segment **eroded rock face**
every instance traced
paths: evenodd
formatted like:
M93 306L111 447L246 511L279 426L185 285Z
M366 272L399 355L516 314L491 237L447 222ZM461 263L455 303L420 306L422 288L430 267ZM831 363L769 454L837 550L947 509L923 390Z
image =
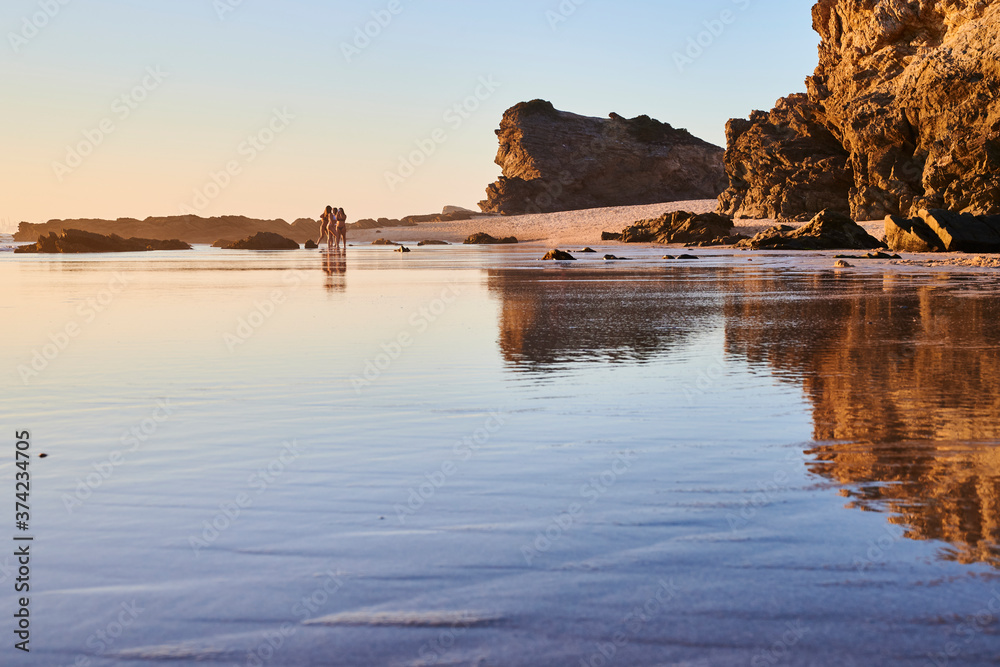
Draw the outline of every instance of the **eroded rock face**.
M35 245L23 246L16 249L16 253L72 254L79 253L138 252L164 250L191 250L190 244L177 240L160 240L137 238L125 239L116 235L104 235L73 229L67 229L58 234L54 232L40 237Z
M888 215L917 216L921 209L941 209L978 214L1000 214L1000 109L993 92L1000 89L1000 4L966 0L925 0L917 3L898 0L820 0L813 8L813 28L822 36L816 73L806 81L808 94L785 97L769 115L757 111L749 121L731 121L728 130L727 167L731 186L720 199L720 212L732 215L802 220L824 207L850 213L856 219L879 219Z
M487 188L487 199L479 204L486 213L517 214L551 212L718 197L726 185L722 149L699 139L687 132L644 116L628 119L612 113L609 119L590 118L556 110L550 102L536 100L515 105L505 113L498 134L500 144L495 162L504 169L502 177Z

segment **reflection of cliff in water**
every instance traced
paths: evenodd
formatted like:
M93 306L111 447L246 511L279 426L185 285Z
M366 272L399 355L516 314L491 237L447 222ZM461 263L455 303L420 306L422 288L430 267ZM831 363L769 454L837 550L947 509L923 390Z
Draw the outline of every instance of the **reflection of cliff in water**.
M721 300L713 286L685 280L682 287L665 272L617 271L613 273L575 268L564 270L489 270L488 287L500 300L499 346L505 360L514 366L540 371L579 361L645 361L683 344L694 335L720 326Z
M948 541L946 557L964 562L1000 562L1000 326L1000 297L991 281L951 278L911 278L899 275L838 277L830 273L812 276L752 275L727 280L726 325L727 351L744 355L752 364L766 365L777 376L800 382L814 407L814 438L820 443L808 452L813 458L810 470L844 485L852 507L894 513L893 522L903 526L909 538Z

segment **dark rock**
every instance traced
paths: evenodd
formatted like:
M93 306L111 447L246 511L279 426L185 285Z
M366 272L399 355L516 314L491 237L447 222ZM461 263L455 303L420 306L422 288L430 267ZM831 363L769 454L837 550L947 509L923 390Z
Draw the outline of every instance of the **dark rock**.
M411 251L410 249L404 246L400 245L400 246L396 248L394 252L406 253L410 253Z
M595 253L598 252L589 247L587 247L577 252L584 253Z
M517 244L518 240L514 237L509 237L501 239L498 239L488 234L480 232L471 236L463 242L465 244L486 245L509 244Z
M622 241L622 233L602 232L601 241Z
M682 211L665 214L657 219L640 221L622 231L617 239L629 243L670 243L720 245L730 238L733 222L728 218L714 213L698 214Z
M943 251L944 247L940 240L921 218L905 219L900 216L890 215L885 219L886 242L889 248L895 251L914 252L918 253Z
M1000 216L975 216L967 213L961 214L938 209L920 210L918 218L904 219L898 216L887 216L885 223L887 242L891 250L914 252L941 252L1000 253Z
M292 240L277 234L266 232L260 232L252 236L226 246L226 249L237 250L253 250L257 251L272 250L296 250L300 248L299 244Z
M67 229L58 234L54 232L39 238L35 245L22 246L16 249L14 253L38 253L53 254L138 252L168 250L189 250L192 246L179 240L158 240L138 238L125 239L116 235L104 235L73 229Z
M446 246L451 244L444 241L436 240L425 240L418 243L418 247L427 246Z
M670 255L665 255L662 259L673 260L695 260L699 259L698 257L693 255L687 254L684 254L676 256Z
M373 241L371 245L378 246L397 246L401 244L399 244L383 238L380 238Z
M487 188L487 199L479 203L482 211L507 215L585 209L611 206L649 204L680 200L714 198L726 187L722 149L699 139L687 132L644 116L628 119L612 113L609 119L590 118L556 110L549 101L535 100L519 104L506 111L497 134L500 146L495 162L504 169L501 178Z
M749 239L740 242L737 247L758 250L762 249L777 250L822 250L845 249L879 249L887 247L883 243L874 238L847 216L834 211L824 210L804 226L797 230L785 225L770 228Z
M576 258L567 252L556 249L551 251L550 251L543 257L543 261L575 261Z
M620 261L626 261L630 259L631 258L618 257L612 254L606 254L608 255L604 255L604 260L611 261L615 260Z
M309 239L305 244L304 248L310 250L314 249L318 249L318 247L319 247L317 243L311 239Z
M893 255L882 252L878 252L874 253L869 253L863 256L853 255L835 255L834 258L837 259L872 260L881 260L902 259L902 257L897 254Z

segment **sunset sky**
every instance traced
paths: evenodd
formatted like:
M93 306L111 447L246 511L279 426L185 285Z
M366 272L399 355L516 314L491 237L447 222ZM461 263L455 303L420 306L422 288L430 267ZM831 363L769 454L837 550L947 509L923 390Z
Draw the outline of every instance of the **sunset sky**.
M504 110L520 101L544 97L560 109L593 116L648 114L723 146L725 120L771 106L778 97L804 89L803 80L815 68L817 36L811 31L810 1L714 0L708 2L611 0L471 2L467 0L371 0L333 3L314 0L177 0L137 3L124 0L6 0L0 8L4 38L0 66L4 95L0 173L0 228L9 232L20 221L39 222L53 218L143 217L195 212L206 216L232 214L264 218L317 217L326 204L345 207L351 219L435 212L448 203L473 208L500 171L495 164L496 130ZM422 149L416 168L388 184L386 173L400 174L400 158ZM445 143L427 143L435 129L444 130ZM704 46L686 53L699 37ZM357 39L366 26L373 37ZM676 56L697 56L679 65Z

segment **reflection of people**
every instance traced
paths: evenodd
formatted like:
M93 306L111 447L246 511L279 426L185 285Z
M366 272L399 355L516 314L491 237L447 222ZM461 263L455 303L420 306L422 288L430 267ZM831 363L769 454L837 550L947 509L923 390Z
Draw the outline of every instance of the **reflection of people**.
M347 217L343 208L338 208L335 213L337 242L338 246L341 239L343 242L343 247L346 251L347 246L346 229L346 223Z
M325 212L321 215L320 231L318 245L322 245L324 236L327 238L328 248L333 241L333 235L335 231L336 219L336 213L332 206L327 206Z
M342 279L347 273L346 256L343 250L338 248L333 250L328 250L323 253L323 267L324 271L328 277L326 288L332 290L344 290L346 286ZM342 278L334 282L334 276Z

